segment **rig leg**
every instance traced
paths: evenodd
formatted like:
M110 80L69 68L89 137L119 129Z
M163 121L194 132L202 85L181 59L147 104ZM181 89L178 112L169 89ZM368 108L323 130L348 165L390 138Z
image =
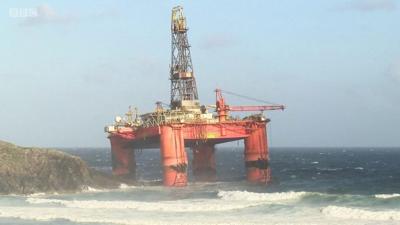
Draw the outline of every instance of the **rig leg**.
M216 173L215 150L214 145L205 144L201 144L194 147L193 148L193 159L192 164L193 170L193 174L197 182L198 181L203 181L207 182L216 181Z
M127 177L125 178L130 178L135 179L136 177L136 165L134 149L126 142L122 139L117 137L110 137L111 146L111 150L113 175Z
M163 182L164 186L173 186L178 187L187 185L187 166L188 164L186 150L185 152L183 133L182 126L178 125L164 125L160 127L160 139L161 155L163 167Z
M269 164L269 157L267 141L266 130L266 123L262 124L258 124L254 126L250 136L245 139L245 162L247 173L247 179L249 182L260 183L266 183L270 182L271 178Z

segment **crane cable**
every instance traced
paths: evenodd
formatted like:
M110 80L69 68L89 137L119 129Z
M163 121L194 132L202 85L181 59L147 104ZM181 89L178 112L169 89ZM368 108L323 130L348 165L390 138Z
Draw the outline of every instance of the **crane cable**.
M239 94L229 91L225 90L220 90L224 93L238 97L254 101L258 102L267 103L265 104L279 105L279 104L271 102L256 98L252 97Z

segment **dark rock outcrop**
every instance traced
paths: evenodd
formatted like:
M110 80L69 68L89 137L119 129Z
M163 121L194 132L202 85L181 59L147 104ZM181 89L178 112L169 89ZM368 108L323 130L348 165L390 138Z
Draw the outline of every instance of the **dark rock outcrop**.
M87 187L100 188L115 188L119 186L122 181L112 176L94 170L88 167L84 161L78 157L74 156L58 151L50 149L27 148L18 146L5 142L0 141L0 194L28 194L38 192L72 192L79 191Z

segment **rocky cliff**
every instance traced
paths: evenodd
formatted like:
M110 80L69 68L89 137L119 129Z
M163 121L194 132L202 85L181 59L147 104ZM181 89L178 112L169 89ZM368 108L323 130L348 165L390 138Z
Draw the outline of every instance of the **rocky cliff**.
M69 155L62 152L50 149L27 148L18 146L5 142L0 141L0 194L28 194L38 192L70 192L79 191L87 187L102 188L115 188L120 185L121 180L106 174L101 173L88 167L85 162L78 157Z

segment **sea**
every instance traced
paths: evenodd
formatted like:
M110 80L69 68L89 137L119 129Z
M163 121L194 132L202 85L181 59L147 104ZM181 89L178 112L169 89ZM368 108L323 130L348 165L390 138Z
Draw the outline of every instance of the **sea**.
M245 170L243 158L243 147L218 147L216 153L218 181L207 183L195 182L189 169L189 183L187 187L179 188L168 188L161 185L162 174L159 150L155 149L136 151L139 185L131 186L122 184L118 189L110 190L88 187L81 193L37 193L25 196L19 195L0 196L0 224L20 225L102 225L117 224L126 225L141 224L239 224L341 224L400 224L400 148L270 148L273 182L269 185L256 185L245 182ZM81 157L93 168L111 173L110 149L106 148L61 149Z

